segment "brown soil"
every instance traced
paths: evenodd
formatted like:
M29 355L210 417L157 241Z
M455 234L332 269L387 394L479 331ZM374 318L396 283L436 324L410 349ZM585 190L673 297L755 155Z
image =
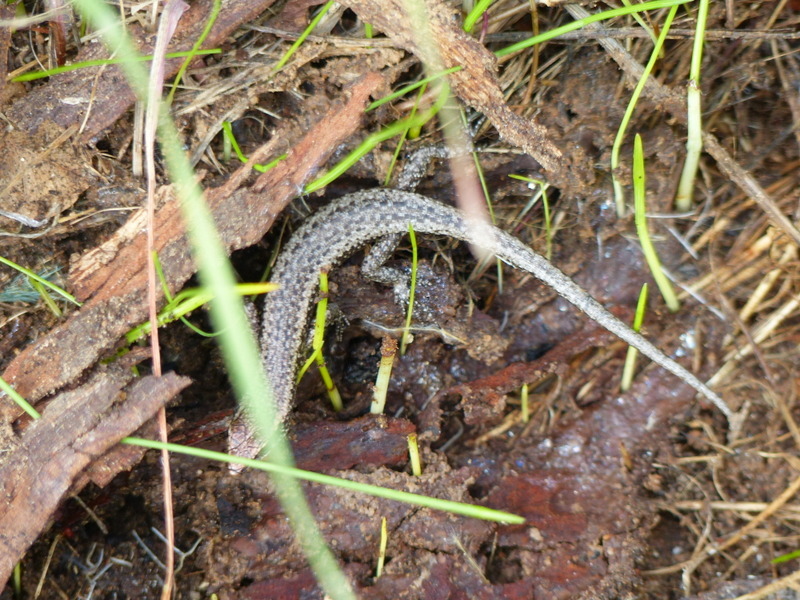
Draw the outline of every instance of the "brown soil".
M228 0L203 46L223 52L192 60L171 109L241 279L258 280L285 233L297 225L305 206L283 210L302 187L378 130L415 110L416 91L367 113L365 105L425 76L420 60L461 68L449 83L471 126L497 223L544 254L621 318L631 321L642 282L652 283L644 334L711 384L746 419L738 431L690 388L642 361L630 391L618 391L626 347L526 274L492 265L478 273L468 249L441 239L422 239L418 294L420 331L393 371L385 417L367 414L383 335L404 322L391 289L363 280L356 258L332 272L332 301L343 318L330 328L327 360L347 405L340 415L330 410L316 372L302 380L288 432L300 467L371 484L508 511L525 517L525 525L501 525L317 485L304 486L319 528L360 597L377 599L502 598L784 598L800 581L795 559L772 563L797 549L800 429L796 425L798 380L798 176L800 64L794 51L800 17L798 2L711 3L702 74L704 149L691 213L675 214L672 206L686 151L685 91L697 6L682 9L628 129L617 174L630 200L633 133L643 136L649 223L662 263L680 284L681 310L671 315L653 286L630 215L616 217L610 163L612 143L636 78L630 64L646 64L653 44L633 20L608 23L623 39L585 29L496 61L491 51L574 20L560 2L531 3L497 0L474 36L465 34L451 4L427 0L430 45L421 39L399 0L349 0L303 44L281 72L271 69L306 25L320 0ZM0 80L0 102L7 131L0 143L0 255L55 280L83 302L81 309L55 298L57 317L16 272L0 265L0 367L3 377L44 415L35 424L7 398L1 400L0 584L20 564L18 591L9 579L0 598L160 598L164 575L164 495L159 455L117 445L125 435L157 436L153 416L166 402L171 441L224 451L235 402L214 342L175 322L161 331L161 358L168 378L152 377L149 351L141 347L113 361L127 331L147 318L144 216L146 180L135 172L133 96L117 66L87 68L28 83ZM173 454L171 462L178 598L323 598L265 474L233 475L217 463ZM76 43L80 22L66 18L0 31L2 74L16 75L38 62L73 62L108 56L101 43ZM193 284L194 265L164 166L160 163L155 240L172 293ZM333 197L385 181L398 142L395 137L380 144L325 190L304 198L311 210ZM212 0L196 0L180 19L169 50L189 50L205 26ZM447 202L472 181L434 162L417 191ZM244 153L261 164L287 153L278 167L259 176L226 155L221 122L228 121ZM540 201L525 213L533 188L509 174L548 181L549 230ZM146 55L156 40L139 12L128 29ZM401 153L443 141L435 118ZM406 438L412 432L420 439L423 473L410 475ZM384 574L375 577L382 517L389 532ZM529 386L530 420L521 417L519 390ZM666 11L644 17L658 31ZM189 320L208 330L205 314L197 310ZM421 112L437 99L428 91L419 98ZM409 252L399 250L394 265L407 268ZM166 77L175 76L181 60L165 63ZM363 22L373 24L376 38L365 40Z

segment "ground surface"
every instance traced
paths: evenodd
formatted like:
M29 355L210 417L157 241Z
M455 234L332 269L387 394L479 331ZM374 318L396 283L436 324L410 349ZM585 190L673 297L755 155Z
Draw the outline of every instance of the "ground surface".
M367 415L383 335L404 322L390 289L361 278L358 255L332 273L332 301L343 318L329 330L328 363L347 403L343 414L330 411L316 372L304 378L288 430L301 467L387 487L505 510L526 517L525 526L504 526L319 486L305 486L320 529L362 598L792 598L797 561L770 562L797 549L800 428L796 427L798 370L797 235L800 65L795 54L800 8L794 2L712 5L702 75L705 144L691 212L675 214L672 204L685 153L685 87L697 7L680 11L655 74L660 88L646 88L624 142L618 176L630 199L632 134L643 136L647 174L649 226L662 261L680 286L681 310L671 315L652 284L644 331L648 338L705 379L745 418L740 431L673 377L641 362L631 390L618 391L625 347L532 278L506 267L476 268L468 249L444 239L421 239L416 340L394 366L385 418ZM142 349L106 366L125 331L146 319L143 234L138 215L146 183L134 170L132 94L114 66L0 86L7 132L0 144L0 255L57 281L86 304L79 310L56 299L64 314L57 317L11 269L0 270L0 364L4 378L46 414L35 426L10 405L3 407L3 562L6 576L22 554L20 598L158 598L163 579L163 489L158 455L105 454L165 403L173 441L221 450L235 402L214 342L177 323L162 330L163 368L190 379L133 378L131 364L151 373ZM379 129L435 102L433 93L411 93L364 115L363 105L424 76L418 59L431 56L396 2L343 2L277 75L271 68L305 26L317 2L228 1L205 44L224 51L192 62L173 103L173 115L202 180L241 279L258 281L281 238L299 223L301 213L345 192L377 186L387 175L398 138L381 142L341 178L281 215L263 241L259 241L295 192ZM588 28L496 61L488 51L574 20L567 10L500 0L469 37L446 4L430 1L430 38L438 42L443 66L463 65L450 83L471 126L497 223L530 244L626 321L631 321L641 285L651 280L630 215L616 216L611 185L610 151L635 79L625 74L624 54L644 65L653 44L632 20L607 24L623 33L616 51ZM233 476L214 462L176 456L172 463L179 598L319 598L323 597L263 474ZM0 32L8 74L39 61L103 57L100 43L74 44L77 25L66 20ZM190 284L193 267L169 190L161 188L157 237L166 278L174 290ZM429 167L417 191L452 202L455 186L470 179L438 160ZM227 155L220 131L226 120L245 154L265 163L288 152L283 164L257 179ZM195 2L181 19L170 49L190 48L209 17L211 2ZM419 434L423 475L409 475L406 435ZM538 188L508 175L548 181L549 227L540 201L525 210ZM400 155L443 140L434 118ZM390 532L384 574L375 578L381 516ZM146 54L155 42L139 12L129 28ZM519 390L529 383L530 420L522 420ZM407 244L395 254L394 266L409 267ZM646 17L658 34L666 12ZM377 38L365 41L362 22L373 23ZM201 310L190 317L199 327L210 328ZM15 597L10 582L0 597Z

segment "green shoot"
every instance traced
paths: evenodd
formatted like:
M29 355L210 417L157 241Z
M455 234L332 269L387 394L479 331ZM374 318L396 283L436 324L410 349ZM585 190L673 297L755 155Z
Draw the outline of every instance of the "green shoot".
M377 579L381 577L385 561L386 551L388 540L387 522L386 517L382 517L381 520L379 551L375 578Z
M778 564L785 563L800 557L800 550L797 550L781 555L771 560L771 564Z
M14 567L12 575L12 581L11 585L13 592L13 597L16 599L23 597L22 588L22 568L21 563L17 563Z
M239 161L246 164L248 160L242 151L233 133L231 123L225 120L222 124L223 135L225 147L233 149ZM282 154L265 165L259 164L255 164L251 167L257 171L263 173L275 167L278 163L286 158L288 154Z
M417 436L416 434L409 434L408 439L407 437L409 452L409 458L411 469L411 473L415 476L420 476L422 473L422 468L420 455Z
M373 102L366 108L365 112L371 111L387 103L404 96L414 90L424 87L430 82L438 80L447 75L461 70L463 68L458 66L440 72L424 78L412 84L407 85L392 93L380 99Z
M670 311L675 313L680 307L678 299L670 282L664 273L656 251L649 234L646 221L646 185L643 153L641 137L637 134L634 141L633 164L633 180L635 207L635 224L645 258L655 281Z
M9 398L10 398L34 420L39 419L41 416L35 408L29 403L12 387L0 376L0 389L7 394Z
M173 299L170 291L163 271L163 267L160 261L157 251L153 250L152 254L154 270L161 286L162 292L169 303Z
M159 313L158 318L158 328L180 319L193 331L199 335L206 337L212 337L219 334L204 332L184 319L186 315L213 300L213 294L204 288L191 288L182 291L169 301ZM235 285L236 292L242 297L262 294L273 291L277 288L276 284L266 283L245 283ZM128 332L125 337L129 345L150 334L151 322L147 321Z
M312 341L312 354L300 370L297 379L300 380L312 363L316 360L316 356L321 353L324 342L324 334L327 316L328 294L329 288L327 274L325 271L321 271L319 276L320 280L320 289L321 295L317 307L314 325L314 333Z
M232 131L232 126L230 121L223 121L222 124L223 138L226 147L232 149L236 155L238 160L243 163L247 162L247 158L242 151ZM261 165L256 165L253 167L259 170L259 167L264 167Z
M193 332L203 337L214 337L218 334L205 332L187 320L185 315L212 300L213 296L205 292L202 288L185 290L177 296L182 300L176 303L169 289L158 254L153 252L153 265L167 303L163 309L157 319L158 327L178 319ZM277 287L273 284L255 283L257 284L238 284L237 289L242 296L256 295L272 291ZM132 331L142 330L146 336L150 334L150 321ZM130 344L139 338L130 339L132 332L129 332L126 336Z
M28 277L25 274L21 273L12 279L0 293L0 302L9 302L36 303L43 297L39 290L41 285ZM51 267L41 271L37 274L50 282L60 270L60 267Z
M327 392L332 405L336 412L340 412L343 407L342 399L330 375L324 360L324 356L322 352L324 341L324 330L327 313L329 290L328 279L326 270L320 273L320 284L321 298L318 304L315 325L314 346L318 370L326 387Z
M519 42L495 52L495 56L501 58L557 37L561 35L584 27L589 24L616 17L631 14L642 11L664 8L684 4L691 0L653 0L630 6L622 7L601 12L572 22L568 24Z
M702 100L700 88L700 80L705 33L709 6L709 0L699 0L697 15L697 23L694 41L687 93L687 153L676 196L675 203L676 209L682 213L691 210L694 185L703 146L702 137Z
M625 213L625 201L623 188L616 175L619 164L620 151L625 134L639 98L661 52L665 40L677 11L678 6L672 6L663 24L648 62L644 69L642 76L637 83L629 101L617 132L612 149L611 162L612 180L615 198L617 216L621 218Z
M28 280L31 286L40 296L42 300L48 308L56 317L60 317L62 315L62 311L55 302L53 298L42 284L35 280Z
M464 31L471 32L478 20L482 18L484 14L491 4L492 0L478 0L472 9L467 15L464 20L463 27Z
M535 184L540 186L540 190L525 207L517 218L517 222L522 219L527 212L534 206L540 196L542 200L543 214L545 222L545 256L550 261L552 254L552 250L553 232L551 215L547 193L549 184L541 180L515 174L510 174L509 177L515 179Z
M381 346L379 368L375 384L373 388L373 398L370 409L370 414L383 414L384 412L389 383L391 378L391 374L398 347L395 339L384 335Z
M405 354L406 348L411 339L410 329L413 312L417 279L418 257L418 250L416 238L413 226L409 223L409 236L412 252L412 268L409 289L409 294L406 318L403 334L401 340L401 345L400 350L401 356Z
M18 271L28 277L31 281L35 281L59 295L68 301L78 306L82 305L70 294L58 286L49 281L45 278L28 269L1 256L0 257L0 263L4 264Z
M419 88L416 100L408 117L409 127L401 133L400 138L397 144L390 163L384 182L384 186L389 186L391 181L391 177L407 137L408 137L411 130L411 124L414 123L416 114L419 106L419 103L428 85L424 85Z
M276 72L283 68L300 46L317 26L336 1L334 0L329 0L319 11L299 37L293 43L289 49L273 67L273 72Z
M43 71L38 71L20 75L11 80L21 82L36 80L75 70L97 66L121 64L125 60L132 60L136 62L145 62L153 60L153 56L137 56L131 59L101 59L85 61L68 65L65 65ZM176 52L166 54L166 58L180 58L187 57L192 58L196 56L217 54L221 53L221 49L208 49L206 50Z
M235 139L231 133L229 136L226 126L230 127L230 122L226 121L222 123L223 133L223 163L226 163L230 161L232 152L234 149L234 144L237 146ZM240 161L244 156L240 149L236 154Z
M625 393L630 387L632 383L638 355L638 350L629 345L627 352L621 379L620 390ZM647 303L648 289L648 284L644 283L640 291L632 329L638 333L642 326Z
M297 375L297 381L299 382L313 363L316 363L332 405L336 412L340 412L343 407L342 399L325 364L323 352L325 324L326 325L329 289L327 271L320 271L320 288L321 296L317 306L314 324L314 334L312 342L312 353L302 366Z
M447 100L448 91L444 85L443 90L432 107L417 116L413 119L405 118L395 122L379 131L369 135L351 152L325 174L308 184L302 194L309 194L326 186L343 174L355 163L381 143L406 131L411 127L418 125L423 125L436 115Z
M521 418L523 423L528 423L530 419L529 394L529 387L527 383L522 386L520 394L521 412Z
M167 105L171 105L178 87L193 58L197 55L203 43L209 34L219 14L221 8L222 0L213 0L212 8L203 30L195 42L191 51L193 53L188 56L179 69L174 79L167 97L165 101Z
M377 486L307 471L270 462L231 456L220 452L145 439L133 437L128 437L121 440L125 443L150 449L167 449L168 451L219 462L242 465L274 474L278 473L299 480L322 484L353 491L407 504L451 513L473 518L507 524L523 524L526 520L520 516L490 508L423 496L407 492L389 489Z
M343 402L340 394L326 366L322 353L318 353L316 359L319 373L322 379L332 406L335 412L341 412L343 409Z
M631 16L639 25L643 29L647 32L654 44L656 43L656 36L653 30L644 20L641 15L637 12L632 12ZM622 4L626 6L632 6L629 0L621 0Z

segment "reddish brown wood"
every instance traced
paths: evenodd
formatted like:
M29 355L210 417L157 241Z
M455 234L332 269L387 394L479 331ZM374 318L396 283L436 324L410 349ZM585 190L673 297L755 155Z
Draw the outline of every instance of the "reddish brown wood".
M60 395L50 403L43 415L27 429L16 447L5 455L0 472L0 588L5 583L15 565L44 528L61 500L73 485L73 480L92 462L154 415L157 410L189 383L188 379L169 373L160 378L146 377L129 383L133 376L128 364L99 371L86 385Z

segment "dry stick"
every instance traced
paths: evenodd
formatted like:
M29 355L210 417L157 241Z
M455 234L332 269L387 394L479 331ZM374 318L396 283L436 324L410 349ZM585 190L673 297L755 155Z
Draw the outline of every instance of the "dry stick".
M782 54L789 56L791 52L789 45L783 40L772 40L771 45L776 67L784 92L783 98L788 104L793 117L793 123L800 123L800 98L797 97L797 86L800 81L800 73L794 61L787 61L785 66ZM797 143L800 145L800 129L795 127L794 132ZM786 72L787 69L791 72L791 77ZM777 46L780 45L780 53Z
M559 43L564 41L581 40L587 41L601 38L628 39L651 38L650 34L638 27L605 27L601 25L590 32L587 27L574 31L566 32L551 40L547 43ZM706 41L733 40L771 40L790 41L800 39L800 32L787 29L773 30L726 30L712 29L705 32ZM369 39L335 35L321 36L312 34L307 36L305 41L331 44L338 48L396 48L395 42L388 38L373 38ZM530 32L518 31L520 32L499 32L488 34L485 39L486 43L505 43L522 41L532 36ZM266 25L251 25L248 29L259 32L272 34L289 41L299 39L300 33ZM696 33L694 29L671 28L666 39L683 39L692 38Z
M551 40L547 43L556 43L569 40L594 40L600 38L609 38L624 39L651 38L651 35L640 27L607 27L600 25L595 29L590 30L586 27L573 31L566 32ZM712 29L705 32L706 40L795 40L800 38L800 32L793 31L788 29L776 30L726 30ZM514 42L521 41L530 37L530 32L498 32L486 36L486 42ZM696 33L695 29L670 28L667 39L682 39L693 38ZM269 32L284 35L278 29ZM286 35L299 35L286 33Z
M788 300L778 309L772 313L761 323L753 331L753 338L756 344L763 342L779 325L800 307L800 296L794 295ZM752 348L749 344L731 351L724 359L726 362L709 381L709 385L713 385L719 381L733 369L733 361L741 359L752 354Z
M157 322L157 297L158 284L155 271L155 190L156 180L154 150L164 77L166 48L174 33L181 15L189 7L181 0L168 0L161 15L149 78L149 86L145 112L145 126L144 130L146 161L147 187L147 213L148 219L147 238L148 304L150 322L156 325L151 327L150 336L154 376L162 377L160 349ZM161 595L162 600L171 600L174 584L174 567L175 543L174 516L169 455L168 450L162 450L162 476L164 488L163 493L166 547L164 582ZM160 440L167 443L167 426L165 409L163 405L159 410L157 419Z
M773 501L761 512L724 542L714 547L709 546L706 554L712 552L722 552L741 540L749 533L787 504L800 490L800 477L798 477Z
M715 159L721 171L732 180L761 207L774 225L793 239L796 244L800 245L800 232L779 208L775 202L752 176L735 161L719 143L715 136L709 133L703 133L703 140L706 151Z
M776 203L749 173L735 161L711 133L703 133L703 141L705 149L716 161L722 172L755 201L764 211L772 223L800 245L800 232L780 210ZM643 92L648 98L661 105L677 120L685 124L687 120L684 100L680 95L651 77L644 86ZM629 54L617 40L599 37L598 41L617 63L634 82L643 76L643 66ZM580 6L567 4L564 8L576 19L587 18L591 14ZM597 27L593 24L586 27Z
M766 502L744 501L717 501L695 500L684 500L668 504L677 511L696 512L707 510L718 511L736 511L740 512L757 513L763 512L771 504ZM795 504L791 505L787 504L783 508L787 518L791 518L796 519L800 511L800 505Z
M688 570L692 572L709 557L724 551L739 542L759 525L775 514L786 505L800 490L800 477L798 477L774 500L766 505L754 518L724 541L717 544L708 544L691 559L670 566L649 571L649 575L659 575Z
M732 599L733 600L761 600L767 597L775 598L774 593L789 589L794 589L800 580L800 569L786 577L774 581L753 592L744 594Z

